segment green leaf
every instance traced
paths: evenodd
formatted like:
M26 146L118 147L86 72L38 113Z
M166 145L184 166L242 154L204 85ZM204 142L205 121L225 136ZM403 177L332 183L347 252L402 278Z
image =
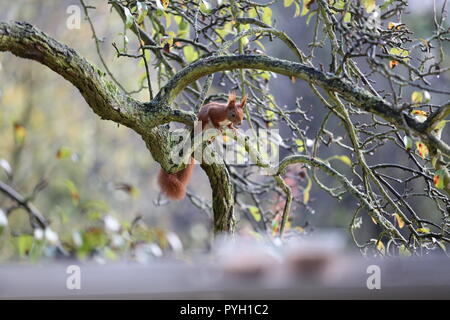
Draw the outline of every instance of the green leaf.
M406 150L409 151L412 149L413 145L413 141L411 137L406 135L403 138L403 142Z
M139 24L141 24L147 15L148 11L148 8L146 4L142 2L136 2L137 8L138 15L137 22Z
M397 0L385 0L385 1L381 6L380 8L383 10L385 9L394 2Z
M410 257L412 255L410 251L408 249L403 243L399 248L399 255L405 257Z
M200 0L200 11L205 14L206 14L210 13L212 8L211 7L211 3L210 5L209 1L205 0Z
M344 16L343 22L344 21L345 23L349 23L351 21L351 17L352 17L351 13L347 12L346 12Z
M295 12L294 17L296 17L300 16L301 12L301 8L299 4L296 2L295 3Z
M172 23L172 15L167 13L164 13L165 19L166 30L167 29L169 29Z
M177 22L178 26L178 36L182 36L188 34L189 34L189 25L184 19L177 16L175 16L175 21Z
M446 124L447 121L445 120L441 120L443 121L440 121L435 125L433 129L436 130L440 130L444 128Z
M132 14L128 8L126 7L124 7L124 11L126 19L126 20L125 24L126 28L130 29L133 25L134 21L134 18Z
M431 98L431 94L427 91L423 91L423 95L424 101L422 102L426 103L430 102Z
M256 42L260 48L264 51L266 50L265 46L261 43L262 42L258 40L254 40L255 44Z
M436 188L440 189L444 189L445 185L445 179L446 173L445 169L441 169L436 171L434 176L433 178L433 182Z
M416 91L414 91L411 95L411 99L412 103L417 104L422 103L424 97L422 92Z
M445 252L446 252L446 247L444 242L442 241L436 241L437 245Z
M311 12L308 16L306 21L306 25L309 25L310 21L315 14L317 12L313 11L315 12Z
M72 200L75 205L79 203L80 196L76 186L75 185L71 180L66 180L65 183L66 188L69 190Z
M308 14L309 10L308 6L309 0L303 0L303 4L302 9L301 16L306 16L304 15Z
M408 62L409 60L409 51L405 49L399 48L393 47L395 48L391 48L389 51L390 54L395 56L399 58L402 58L403 61Z
M83 250L89 252L93 249L96 248L102 248L107 245L108 239L107 235L103 229L96 227L92 227L82 233L82 246L80 250Z
M333 5L335 8L340 9L344 9L345 7L345 1L343 0L337 0ZM333 13L337 13L334 11L333 9Z
M262 18L263 22L267 24L268 25L272 25L272 9L268 7L264 7L263 12L263 16Z
M191 46L188 45L183 48L183 52L185 57L188 62L192 62L198 59L198 54L196 50Z
M32 247L34 238L30 235L20 235L22 236L14 237L13 240L14 244L20 257L26 257L30 251Z

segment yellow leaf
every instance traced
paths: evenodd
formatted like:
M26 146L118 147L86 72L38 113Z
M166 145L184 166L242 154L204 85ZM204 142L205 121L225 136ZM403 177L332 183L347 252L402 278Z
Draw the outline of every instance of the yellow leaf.
M392 215L394 216L399 227L401 230L405 225L405 223L403 219L400 215L396 213L397 214Z
M395 48L391 48L389 51L390 54L399 58L405 62L408 62L409 60L409 51L405 49L401 48L393 47Z
M336 159L338 159L344 163L345 164L351 167L352 166L352 162L350 158L347 156L343 155L341 156L336 156Z
M378 241L376 247L378 251L384 255L385 255L385 247L382 241Z
M269 120L273 120L275 117L275 113L271 110L266 110L265 115L266 113L266 119Z
M74 183L70 180L66 180L65 183L65 184L71 195L72 200L74 204L78 204L80 199L80 196L78 191Z
M362 0L362 3L367 13L369 13L373 12L376 8L376 0Z
M416 231L419 233L426 234L430 232L430 229L425 227L421 227L423 228L418 228Z
M401 29L402 24L401 23L389 22L388 26L388 30L397 29Z
M304 145L303 140L300 139L296 139L294 140L297 146L297 151L299 152L303 152L304 150Z
M377 222L372 216L371 219L376 226L377 224Z
M423 142L419 141L416 142L416 147L421 158L422 157L424 159L428 156L429 152L428 148Z
M70 157L72 153L71 153L70 149L69 149L65 147L60 147L62 148L59 148L56 154L56 158L59 159L64 159Z
M256 8L257 7L252 7L248 12L249 17L252 18L257 18L258 16L258 12Z
M284 0L284 6L287 7L291 6L294 1L295 0Z
M295 3L295 8L296 6L295 11L294 17L296 17L300 16L301 12L301 8L299 4L296 2Z
M427 117L428 117L428 113L426 111L415 109L416 110L412 110L411 113L417 121L422 123L422 122L426 121Z
M254 206L250 206L249 208L248 206L248 209L251 214L256 222L260 222L261 220L261 215L258 208Z
M172 23L172 15L165 13L164 12L165 19L166 29L169 29Z
M158 8L163 10L167 8L169 4L170 1L168 0L156 0L156 4Z
M14 137L17 144L21 144L23 143L26 136L27 131L26 131L25 127L20 124L16 123L14 123Z
M310 178L308 176L308 182L306 187L303 192L303 203L306 204L309 202L310 198L310 193L312 185L312 182Z

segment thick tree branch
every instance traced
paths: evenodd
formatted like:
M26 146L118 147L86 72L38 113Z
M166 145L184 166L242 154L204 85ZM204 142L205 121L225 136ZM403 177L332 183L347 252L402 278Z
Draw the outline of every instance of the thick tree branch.
M167 127L162 125L171 121L176 121L192 126L196 118L193 113L180 110L173 110L168 103L156 103L152 101L148 103L142 103L133 99L118 89L114 83L106 78L103 72L91 64L74 50L50 37L30 24L23 22L4 23L0 21L0 51L8 51L20 57L37 61L58 73L77 87L93 111L101 117L129 127L141 135L153 157L167 172L176 172L184 167L179 164L173 164L170 158L171 150L174 143L170 138L170 133ZM231 185L226 167L222 165L204 165L203 167L210 180L213 192L214 218L214 228L217 232L222 231L232 231L234 226L233 211L233 197Z
M103 119L107 119L131 128L140 134L144 134L149 128L172 121L178 121L191 125L195 118L193 114L179 110L173 110L167 105L144 104L137 101L124 93L111 81L107 79L104 73L81 56L74 50L50 37L30 24L23 22L4 23L0 21L0 51L8 51L20 57L35 60L45 65L68 80L78 89L94 112Z
M391 103L372 94L368 91L355 85L344 79L336 77L332 75L324 73L312 67L303 64L261 55L230 55L226 56L213 56L198 60L180 71L163 87L155 98L153 102L159 104L170 104L185 87L191 83L204 76L217 72L236 69L256 69L274 72L280 74L301 79L311 84L316 85L331 92L336 92L344 99L362 110L376 115L391 123L400 129L411 131L421 138L427 144L434 146L445 154L450 156L450 147L442 141L435 138L429 131L426 125L417 121L399 107L392 105Z

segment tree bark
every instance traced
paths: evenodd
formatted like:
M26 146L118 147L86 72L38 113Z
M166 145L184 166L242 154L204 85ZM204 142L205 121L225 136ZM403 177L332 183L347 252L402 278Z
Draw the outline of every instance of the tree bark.
M168 103L161 101L140 102L125 94L111 81L107 79L105 73L90 63L71 48L55 40L30 24L23 22L4 23L0 21L0 51L8 51L19 57L34 60L48 67L65 78L77 88L93 111L102 119L110 120L128 127L138 133L145 142L154 159L168 172L176 172L183 168L183 165L173 163L170 157L170 148L172 147L170 139L170 132L165 124L172 121L183 123L192 127L197 116L190 112L172 109ZM210 180L213 195L214 227L214 232L233 232L234 226L233 211L234 207L232 187L226 167L219 165L205 165L203 167Z
M165 124L174 121L193 127L196 117L194 113L171 108L171 104L185 87L202 77L221 71L243 68L265 70L292 77L299 78L330 92L334 92L347 101L357 107L380 117L399 128L416 135L432 149L440 150L444 155L450 156L450 146L434 135L432 129L438 122L450 113L450 104L433 114L423 123L418 122L399 106L392 105L391 103L348 81L320 71L304 64L261 55L240 55L212 56L197 60L176 73L150 102L144 103L136 100L122 92L113 82L107 79L104 72L91 64L74 50L50 37L26 22L0 23L0 51L8 51L20 57L38 61L62 76L77 87L92 110L102 118L114 121L130 128L141 135L153 157L168 172L173 173L183 169L185 165L173 163L170 156L171 145L169 129ZM203 169L209 177L213 195L214 231L219 232L223 231L232 232L235 224L233 214L234 205L232 184L226 166L217 164L210 165L202 164Z

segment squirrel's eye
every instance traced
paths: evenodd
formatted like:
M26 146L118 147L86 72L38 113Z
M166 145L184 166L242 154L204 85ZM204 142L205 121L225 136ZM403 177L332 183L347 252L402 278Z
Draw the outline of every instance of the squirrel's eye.
M234 117L237 115L234 113L232 113L231 116Z

